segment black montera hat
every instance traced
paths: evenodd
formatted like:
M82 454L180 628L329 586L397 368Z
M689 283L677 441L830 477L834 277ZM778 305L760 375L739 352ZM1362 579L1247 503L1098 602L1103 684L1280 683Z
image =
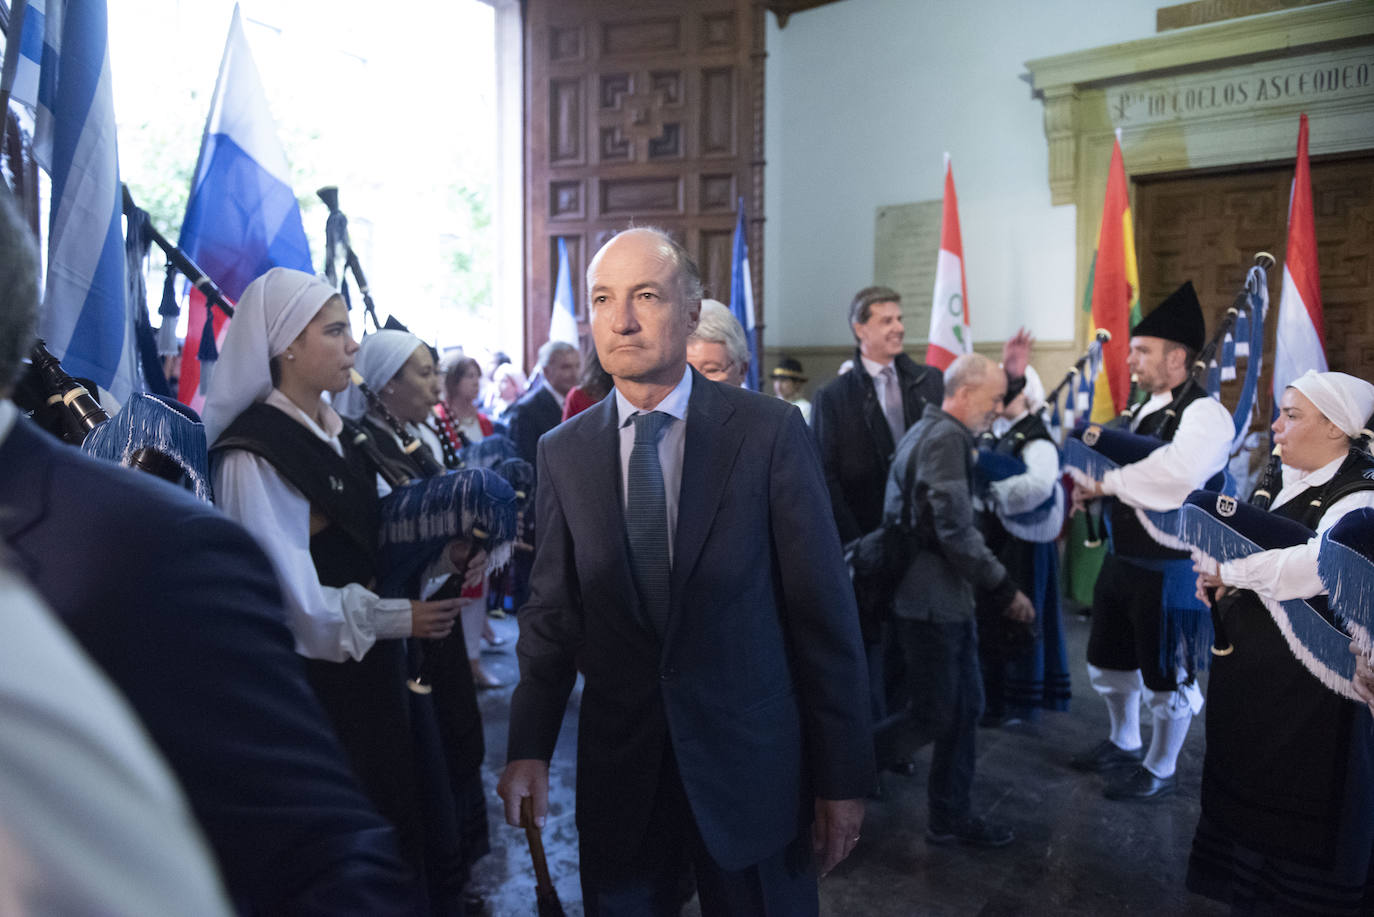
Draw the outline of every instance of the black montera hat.
M1131 336L1155 337L1181 344L1195 352L1201 350L1205 342L1205 324L1203 314L1191 280L1185 282L1131 329Z
M782 357L771 373L772 378L781 378L792 379L802 383L808 380L803 371L802 364L794 358L788 357Z

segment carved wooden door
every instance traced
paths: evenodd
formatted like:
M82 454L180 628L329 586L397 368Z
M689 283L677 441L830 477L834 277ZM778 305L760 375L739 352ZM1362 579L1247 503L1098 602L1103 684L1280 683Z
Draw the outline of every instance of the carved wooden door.
M1256 251L1269 251L1278 261L1269 272L1270 309L1266 327L1265 363L1257 404L1255 429L1266 428L1271 408L1271 378L1275 330L1287 240L1287 212L1294 165L1238 173L1191 176L1138 182L1136 200L1142 305L1148 310L1185 280L1193 279L1206 317L1209 335L1240 288ZM1374 172L1374 157L1311 162L1317 246L1329 368L1374 380ZM1233 383L1223 387L1223 401L1234 406L1236 395Z
M763 6L753 0L671 0L641 4L611 0L527 0L525 17L526 79L526 287L524 323L527 361L548 336L560 238L566 244L580 332L587 337L586 262L611 234L630 225L653 225L667 230L697 258L710 297L729 302L732 241L739 198L743 198L750 223L749 244L756 303L762 303Z

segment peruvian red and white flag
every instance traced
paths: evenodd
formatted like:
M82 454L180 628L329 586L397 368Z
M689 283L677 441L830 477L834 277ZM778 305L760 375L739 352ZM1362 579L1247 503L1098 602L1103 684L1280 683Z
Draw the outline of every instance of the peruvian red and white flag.
M1327 371L1328 367L1324 349L1324 322L1321 298L1308 151L1308 120L1305 113L1300 116L1296 170L1291 192L1286 252L1276 334L1277 343L1273 376L1274 409L1276 413L1283 390L1308 370Z
M928 345L925 362L943 371L959 356L973 351L956 195L950 157L947 152L944 157L944 181L942 226L935 278Z

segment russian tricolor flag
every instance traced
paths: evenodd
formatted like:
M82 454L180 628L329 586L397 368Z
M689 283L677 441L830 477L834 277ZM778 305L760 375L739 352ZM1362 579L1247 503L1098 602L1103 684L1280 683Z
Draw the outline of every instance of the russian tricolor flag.
M1274 409L1275 415L1284 389L1308 370L1327 371L1328 367L1324 351L1324 324L1321 298L1308 151L1308 120L1305 113L1300 116L1296 170L1291 192L1287 243L1276 335L1277 340L1273 378Z
M263 86L243 32L239 10L235 6L179 239L179 247L213 279L229 299L236 301L250 281L276 265L313 273L310 251L297 201L290 183L286 157L278 139ZM205 299L198 291L191 291L188 331L184 345L178 396L183 403L203 402L199 354L212 352L201 343L206 323ZM214 337L222 335L225 316L214 314Z

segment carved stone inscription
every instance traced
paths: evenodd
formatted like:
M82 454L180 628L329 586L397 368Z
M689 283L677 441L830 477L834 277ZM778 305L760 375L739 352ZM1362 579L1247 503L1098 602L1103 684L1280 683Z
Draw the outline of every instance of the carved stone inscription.
M874 283L894 288L902 297L904 323L910 340L923 340L928 333L938 251L943 203L940 199L880 207L876 210Z
M1137 125L1212 117L1230 112L1255 110L1274 105L1374 97L1374 51L1363 49L1295 58L1283 62L1219 70L1203 75L1172 80L1137 83L1107 92L1112 121L1118 125Z

